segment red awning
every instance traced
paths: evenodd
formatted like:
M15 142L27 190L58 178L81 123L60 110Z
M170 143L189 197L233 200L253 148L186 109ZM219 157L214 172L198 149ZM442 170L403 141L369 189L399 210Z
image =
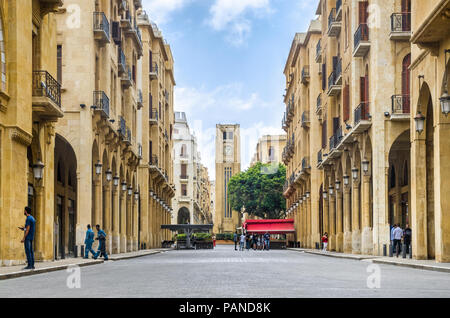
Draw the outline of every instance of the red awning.
M243 224L243 228L247 230L248 233L252 233L263 234L267 232L270 234L286 234L295 232L294 223L294 219L284 219L280 220L248 220Z

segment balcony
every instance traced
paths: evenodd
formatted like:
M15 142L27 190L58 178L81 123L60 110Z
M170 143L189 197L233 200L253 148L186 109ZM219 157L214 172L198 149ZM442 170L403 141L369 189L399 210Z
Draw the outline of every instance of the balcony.
M369 102L361 102L358 107L354 110L354 127L352 131L354 133L361 133L367 131L371 126L371 118L369 110L370 110L370 106Z
M151 66L150 64L149 75L151 80L157 79L158 77L158 64L155 62L153 62Z
M288 125L286 119L286 113L284 113L282 121L282 129L287 132L288 130Z
M128 30L132 29L132 20L131 15L129 10L128 10L124 12L125 13L121 15L120 25L124 32L125 31L130 31Z
M310 77L310 69L308 65L307 65L303 67L301 77L301 83L305 85L309 83Z
M119 45L118 50L118 67L119 75L121 75L126 72L126 60L125 55L123 51Z
M125 138L127 133L126 130L126 123L125 119L121 116L119 116L119 127L118 132L120 137L123 139Z
M180 176L180 181L184 182L188 182L189 181L189 177L187 176L188 175L182 174Z
M360 24L357 30L354 35L354 46L353 57L363 57L367 54L370 49L369 34L369 29L368 25L364 23L365 24Z
M127 145L131 145L132 143L132 138L131 129L127 127L126 130L126 134L124 140L125 141Z
M101 91L94 91L93 94L93 102L94 110L98 112L100 112L102 117L109 118L110 116L110 108L109 99L105 92Z
M151 109L149 113L149 121L151 125L156 125L158 121L158 111L155 109Z
M33 71L32 84L32 102L33 112L35 112L45 116L56 117L63 117L63 113L61 109L61 85L46 71L40 70L42 71Z
M393 95L391 99L392 99L392 107L391 120L398 120L403 121L401 120L409 121L410 119L410 95Z
M302 115L301 122L301 126L304 128L309 128L310 126L310 120L309 111L304 111Z
M155 155L151 155L150 158L149 165L151 166L153 166L157 167L158 165L158 157Z
M341 142L343 137L342 132L342 126L339 126L335 132L333 136L330 137L329 142L329 148L330 154L338 147ZM331 156L330 157L331 159Z
M109 22L106 16L103 12L94 12L93 15L94 40L98 41L103 44L108 43L110 43L110 29Z
M137 9L142 8L142 0L134 0L134 4L136 8Z
M391 25L390 40L399 41L409 41L411 37L411 13L395 13L391 15Z
M342 58L338 58L337 61L335 72L335 85L342 85Z
M322 112L322 95L320 92L317 98L316 114L318 114L320 116Z
M131 86L132 86L132 75L130 67L127 65L126 64L125 71L121 77L121 83L123 87L127 88Z
M131 36L134 40L138 48L138 51L139 55L142 55L142 48L143 50L142 44L142 40L140 31L136 23L136 22L135 18L133 22L131 25L131 27L126 29L125 31L125 35Z
M319 40L316 46L316 55L315 59L316 63L322 63L322 55L321 40Z
M341 77L340 76L337 72L337 69L330 74L330 75L328 79L328 96L334 96L338 95L341 91L342 89L342 85L338 84L337 83L337 78Z
M317 165L319 166L323 161L322 150L320 150L317 155Z
M333 8L330 13L328 19L328 32L327 32L329 37L336 37L340 34L341 28L341 21L337 20L336 17L336 8Z
M342 19L342 0L337 0L336 3L336 19L337 21L341 21Z
M143 103L143 97L142 90L140 89L138 89L137 96L137 108L140 109L144 106Z
M302 173L309 172L311 168L310 163L309 157L304 157L302 160Z

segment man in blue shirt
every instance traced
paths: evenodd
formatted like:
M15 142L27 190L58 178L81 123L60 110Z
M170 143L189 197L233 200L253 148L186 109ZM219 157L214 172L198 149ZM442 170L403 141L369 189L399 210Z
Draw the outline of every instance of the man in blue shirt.
M21 242L24 243L25 252L27 259L28 266L23 269L35 269L34 264L34 258L33 243L35 232L35 227L36 221L31 214L32 211L30 207L25 207L24 212L25 217L26 215L26 222L24 227L20 227L18 228L24 231L24 236Z
M104 257L105 260L108 260L108 256L106 252L106 234L101 228L100 230L100 225L97 224L96 227L98 236L97 236L96 240L99 240L99 247L97 252L94 256L94 259L97 259L99 255Z
M265 246L267 249L268 251L270 248L270 234L267 232L264 234Z
M85 242L85 257L86 259L89 258L89 253L90 251L95 258L96 253L95 252L92 248L93 242L94 244L94 239L95 235L93 230L91 229L91 225L89 224L88 223L87 228Z

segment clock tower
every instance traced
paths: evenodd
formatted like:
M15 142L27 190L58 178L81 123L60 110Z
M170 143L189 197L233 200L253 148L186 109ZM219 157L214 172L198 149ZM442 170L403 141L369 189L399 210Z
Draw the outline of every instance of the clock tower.
M240 152L240 125L216 125L216 184L215 189L216 193L214 227L214 233L234 233L240 225L240 217L238 212L232 210L228 202L227 190L230 179L236 174L240 173L241 169Z

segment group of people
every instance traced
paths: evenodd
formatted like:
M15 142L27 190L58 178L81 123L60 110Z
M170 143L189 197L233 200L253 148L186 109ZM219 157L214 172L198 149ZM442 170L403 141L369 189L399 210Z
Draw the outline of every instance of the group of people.
M33 243L35 235L36 223L36 219L32 215L32 209L29 207L24 207L24 216L26 217L25 226L18 228L25 233L21 241L24 245L25 252L27 260L27 266L23 269L28 270L35 270L35 260L34 256ZM87 225L87 229L85 241L86 250L85 251L85 258L89 258L89 252L93 253L93 258L96 259L100 256L103 256L105 260L108 260L108 256L106 250L106 234L100 227L100 225L96 225L97 235L96 239L93 231L90 225ZM95 240L99 241L98 251L96 253L93 249L92 246Z
M394 224L392 228L391 229L391 239L392 249L393 253L396 253L396 256L399 257L399 254L402 250L402 240L407 254L408 253L409 255L410 245L411 245L412 231L409 226L409 224L406 224L405 230L401 228L400 224Z
M233 238L235 245L235 249L237 252L237 245L239 242L239 250L241 251L253 249L254 250L270 250L270 235L267 231L264 235L252 234L247 232L246 234L243 233L239 236L237 231L236 231Z

